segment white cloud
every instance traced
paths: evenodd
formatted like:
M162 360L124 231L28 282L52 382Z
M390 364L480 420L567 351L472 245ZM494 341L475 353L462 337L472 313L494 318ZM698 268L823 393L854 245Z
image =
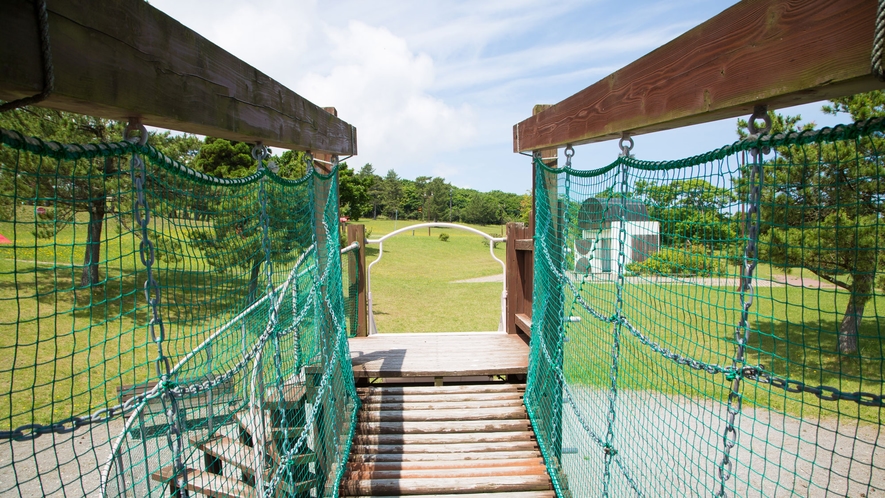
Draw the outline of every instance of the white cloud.
M344 27L325 27L324 33L331 45L328 64L332 68L322 72L311 72L299 79L293 89L319 105L336 107L340 117L358 127L360 161L375 161L380 170L394 168L403 177L412 177L427 173L418 162L422 156L458 149L468 144L476 134L470 105L451 106L428 93L436 78L433 60L427 54L415 54L404 40L384 28L374 27L358 21L351 21Z

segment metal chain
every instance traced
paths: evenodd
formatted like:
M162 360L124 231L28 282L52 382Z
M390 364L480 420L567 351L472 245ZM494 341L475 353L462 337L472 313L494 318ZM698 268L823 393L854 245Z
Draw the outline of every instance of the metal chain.
M604 450L603 496L608 497L611 475L611 465L618 451L614 448L614 426L616 417L617 389L618 383L621 321L615 321L612 325L613 339L611 351L611 361L610 374L611 386L608 394L609 406L607 417L607 426ZM616 283L616 310L619 315L623 307L623 290L625 279L626 254L625 250L626 240L625 216L628 181L628 166L621 162L621 207L618 240L617 276ZM629 158L634 142L625 132L620 141L621 157Z
M187 482L187 470L182 462L183 444L183 431L181 421L182 415L176 395L172 390L170 358L164 354L163 345L165 338L165 328L160 312L160 305L162 297L161 288L154 275L155 249L150 237L150 222L151 216L150 207L145 195L145 186L147 175L145 164L139 155L132 154L130 175L135 188L136 197L133 209L133 217L141 232L141 241L139 245L139 257L147 272L144 287L145 297L150 308L150 319L148 326L150 337L157 350L155 365L157 376L160 380L156 388L162 390L159 396L169 424L169 430L166 435L168 444L173 453L175 474L180 475L183 482L181 487L186 497L189 493L186 488ZM146 142L148 135L143 125L136 124L141 133L141 145Z
M749 336L749 312L753 302L753 277L757 262L757 249L761 211L762 157L765 151L753 147L750 151L753 160L749 170L748 195L748 209L745 221L745 232L747 239L741 270L740 292L741 314L739 323L735 329L736 350L732 365L733 375L731 388L727 400L726 424L722 435L723 453L718 470L720 486L716 496L727 497L726 484L732 475L731 451L737 443L737 435L736 420L741 411L742 404L741 383L743 369L746 365L745 352ZM762 105L755 107L748 124L751 140L758 139L759 135L769 134L771 127L771 121L767 111L767 106ZM760 119L764 120L765 128L761 130L757 129L755 121Z

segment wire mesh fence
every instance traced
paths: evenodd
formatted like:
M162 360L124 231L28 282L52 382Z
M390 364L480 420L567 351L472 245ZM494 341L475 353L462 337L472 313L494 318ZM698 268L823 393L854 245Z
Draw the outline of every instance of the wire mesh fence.
M570 166L552 170L536 159L536 218L532 346L526 404L554 482L560 496L788 496L872 496L885 490L885 438L883 434L883 310L885 306L885 179L883 119L873 119L848 126L750 139L683 161L651 162L634 159L628 150L608 167L585 172Z
M358 406L346 341L347 323L342 294L342 270L339 250L336 176L313 173L295 182L270 173L258 149L258 172L244 178L222 180L192 170L135 141L65 145L33 139L2 128L0 156L0 306L0 385L10 386L0 397L0 494L6 496L153 496L229 485L259 495L314 496L336 494Z

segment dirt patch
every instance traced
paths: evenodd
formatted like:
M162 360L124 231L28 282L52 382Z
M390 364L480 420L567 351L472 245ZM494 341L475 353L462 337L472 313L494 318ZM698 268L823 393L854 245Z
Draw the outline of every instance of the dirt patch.
M504 283L504 274L496 274L498 275L487 276L449 282L454 284L473 283Z

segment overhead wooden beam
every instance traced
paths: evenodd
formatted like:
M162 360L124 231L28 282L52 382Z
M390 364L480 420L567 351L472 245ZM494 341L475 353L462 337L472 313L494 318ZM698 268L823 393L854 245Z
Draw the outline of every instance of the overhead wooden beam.
M883 88L884 84L871 75L870 65L877 0L745 0L605 78L542 112L515 125L513 130L514 152L531 151L553 146L575 145L617 138L625 131L635 135L750 114L755 105L765 103L771 109L791 106Z
M100 117L125 120L131 116L140 117L144 124L187 132L292 149L348 155L357 154L355 128L320 108L142 0L121 0L96 2L88 0L57 0L48 2L50 43L55 75L55 89L49 97L37 105ZM0 99L12 100L40 93L43 87L38 24L33 3L25 0L0 0ZM260 28L251 20L243 19L243 28L261 36Z

